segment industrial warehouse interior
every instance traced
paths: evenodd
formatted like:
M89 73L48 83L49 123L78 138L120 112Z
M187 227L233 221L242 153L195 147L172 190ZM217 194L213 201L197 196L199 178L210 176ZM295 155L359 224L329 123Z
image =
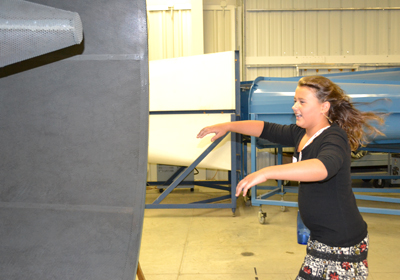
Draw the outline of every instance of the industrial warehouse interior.
M52 0L0 0L0 244L0 279L67 280L251 280L356 279L383 280L400 278L400 172L400 0L94 0L74 1ZM297 84L310 76L322 76L343 89L353 106L361 112L373 112L371 126L382 132L369 135L365 144L351 152L347 137L355 131L330 111L316 113L306 105L313 86ZM218 138L202 129L218 124L239 121L261 121L278 124L279 129L291 127L292 138L274 142L268 133L252 136L222 130ZM307 172L293 172L295 179L278 178L255 184L246 195L234 196L238 187L259 170L281 170L298 162ZM319 162L326 163L321 176L321 167L309 153L321 140L326 147ZM312 231L333 243L309 239L316 244L309 252L305 244L310 236L307 223ZM324 271L309 260L312 253L319 263L335 260L337 266L325 265ZM301 129L314 131L295 142ZM303 175L321 177L302 181ZM332 177L331 170L345 175ZM369 238L369 248L365 242L366 231ZM347 270L358 277L347 277ZM266 131L275 129L265 123ZM327 137L341 135L341 140Z
M249 197L239 197L234 216L231 209L212 208L213 201L202 209L190 208L191 202L207 200L224 195L225 191L196 185L196 180L227 180L229 176L227 171L209 168L195 170L198 174L185 179L195 183L173 189L160 203L170 206L157 209L154 203L172 181L165 183L175 172L168 173L169 163L180 166L178 158L189 152L182 147L183 143L193 141L198 130L186 125L182 134L179 120L177 129L169 128L172 135L180 135L172 141L181 145L177 150L163 151L158 147L158 153L170 156L170 160L152 160L152 131L150 123L150 140L148 182L157 182L164 185L148 184L146 194L146 204L139 260L146 279L154 280L241 279L270 280L292 280L296 278L306 253L306 246L297 243L296 234L298 207L278 205L281 200L297 202L297 193L277 194L268 198L278 203L257 202L253 206ZM298 76L315 75L350 75L367 71L382 71L399 66L400 50L396 43L399 34L398 25L399 1L222 1L204 1L203 2L203 25L195 27L192 20L192 30L197 27L203 35L204 49L199 51L203 60L215 53L239 50L241 118L247 106L248 91L256 78L263 77L272 81L265 86L267 92L286 91L282 83L286 80L298 81ZM372 196L385 197L388 201L372 201L368 199L357 199L357 205L369 209L392 209L391 214L361 213L367 223L370 240L370 250L368 255L369 271L368 279L382 280L398 278L400 264L397 241L400 232L399 205L399 185L396 180L367 179L376 171L391 174L391 160L386 152L366 152L352 158L355 172L364 171L361 176L353 180L353 188L367 190L391 190L391 193L373 193ZM217 87L208 73L210 68L219 68L218 63L208 62L203 70L186 52L190 50L190 43L197 39L187 35L191 30L172 31L173 26L185 26L188 11L177 2L164 10L155 2L147 1L149 17L150 94L152 94L152 67L171 61L171 66L162 69L172 69L176 64L176 79L164 71L163 85L168 85L167 78L177 92L182 80L191 80L184 72L191 68L189 76L196 72L198 77L204 77L208 86ZM278 163L276 151L258 145L255 154L258 168ZM218 102L213 94L207 95L211 88L199 89L199 95L209 96L210 103ZM163 129L163 134L154 135L153 139L162 137L169 143L168 132ZM250 145L247 141L247 167L250 173ZM150 98L150 121L152 111L158 111L151 106L158 101ZM192 53L196 52L200 45L191 43ZM272 84L274 78L283 78L278 85ZM292 113L290 98L287 104L288 114ZM218 92L225 92L231 87L223 86ZM264 185L276 186L278 182L270 181ZM394 7L384 12L377 7ZM397 84L400 78L396 73L393 82ZM287 86L294 91L296 86L295 82ZM369 194L365 192L355 192L360 196ZM257 190L258 196L266 191ZM219 203L230 203L229 199ZM192 19L195 11L192 5ZM171 104L175 111L180 110ZM393 156L399 151L396 147ZM182 165L188 166L192 161ZM353 79L364 79L358 76ZM282 161L288 162L285 156ZM184 64L185 56L188 62Z

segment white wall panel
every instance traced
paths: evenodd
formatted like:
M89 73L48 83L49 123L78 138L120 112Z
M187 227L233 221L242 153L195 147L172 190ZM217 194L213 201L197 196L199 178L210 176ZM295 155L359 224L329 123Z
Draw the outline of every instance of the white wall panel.
M288 55L293 54L294 48L293 50L294 44L294 27L293 29L294 24L294 20L293 16L289 13L287 12L283 12L282 15L282 22L286 23L287 24L282 24L282 51L281 55L285 56Z
M149 47L149 60L156 60L179 57L204 54L203 41L203 6L201 0L172 0L168 1L162 0L147 0L148 29Z
M330 50L329 26L329 13L327 12L318 12L317 17L318 27L317 34L317 38L319 38L317 42L317 52L321 55L328 55Z
M236 37L240 21L237 22L235 5L228 5L224 6L218 5L200 5L201 13L195 12L194 8L203 1L195 0L177 0L166 2L152 0L148 0L148 7L149 43L149 60L155 60L208 53L222 52L235 50L240 47L241 39ZM203 45L203 36L206 38ZM196 40L197 37L201 37L201 40ZM182 4L182 2L190 3L192 4Z
M294 17L294 27L293 25L294 33L294 45L293 54L288 54L291 55L305 55L306 53L306 39L302 34L306 33L305 32L305 15L302 13L290 13L292 14L290 15Z
M236 49L236 42L235 38L236 34L236 10L235 6L231 5L224 6L212 5L206 5L203 7L204 25L204 53L214 53L219 52L232 51Z
M390 25L391 27L389 31L389 55L399 55L400 53L399 42L400 44L400 31L399 33L400 25L400 18L397 11L390 11L389 13Z
M389 14L389 11L382 11L382 12L378 14L378 27L375 29L378 30L378 54L381 55L389 54L389 47L388 49L389 43L389 29L390 27L388 18ZM387 30L387 32L379 32L379 30Z
M191 46L192 39L191 24L191 10L163 10L159 11L148 11L149 43L149 60L155 60L186 56L191 55L192 44Z
M354 47L353 54L357 55L361 55L366 53L366 46L363 39L365 38L366 34L365 24L366 20L366 13L354 13L354 19L353 23L354 33Z
M342 39L341 34L341 28L339 28L341 25L341 13L338 11L334 11L332 12L328 12L329 14L329 31L328 35L329 39L329 50L327 51L327 55L340 55L342 51L341 48Z

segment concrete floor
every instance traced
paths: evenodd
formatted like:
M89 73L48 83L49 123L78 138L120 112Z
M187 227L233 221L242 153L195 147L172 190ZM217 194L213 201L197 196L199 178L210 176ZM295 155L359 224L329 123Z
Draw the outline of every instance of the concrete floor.
M139 259L142 269L147 280L241 280L245 279L258 280L289 280L295 278L306 254L304 245L298 245L296 237L296 226L297 208L289 207L283 212L280 206L262 205L263 211L267 213L266 224L260 224L258 217L259 207L245 205L244 199L239 197L234 218L231 209L146 209L145 214L142 240ZM370 271L369 280L389 280L400 279L400 216L373 214L362 213L369 227L370 245L368 258ZM206 188L196 187L192 193L189 189L178 189L172 192L167 198L169 203L185 203L189 201L205 199L221 195L217 191L203 190ZM382 208L386 206L400 210L400 204L392 204L377 202L360 201L361 206ZM146 203L151 203L159 194L158 189L147 189ZM285 194L285 200L297 200L297 194ZM400 198L400 194L385 195Z

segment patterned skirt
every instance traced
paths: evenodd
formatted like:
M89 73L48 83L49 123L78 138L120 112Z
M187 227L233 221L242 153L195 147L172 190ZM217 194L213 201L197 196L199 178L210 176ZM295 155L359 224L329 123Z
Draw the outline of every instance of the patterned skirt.
M299 273L296 280L354 280L362 280L367 279L368 273L368 264L367 260L368 246L368 234L359 244L349 247L332 247L319 242L315 240L308 240L307 247L307 253Z

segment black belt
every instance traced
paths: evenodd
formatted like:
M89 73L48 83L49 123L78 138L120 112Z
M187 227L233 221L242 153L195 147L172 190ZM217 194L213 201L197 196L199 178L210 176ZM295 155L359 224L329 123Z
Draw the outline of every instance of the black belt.
M307 254L308 254L314 257L331 261L348 262L360 262L366 259L367 259L368 250L364 251L357 255L352 255L336 254L332 254L318 251L314 249L310 249L312 250L307 250Z

